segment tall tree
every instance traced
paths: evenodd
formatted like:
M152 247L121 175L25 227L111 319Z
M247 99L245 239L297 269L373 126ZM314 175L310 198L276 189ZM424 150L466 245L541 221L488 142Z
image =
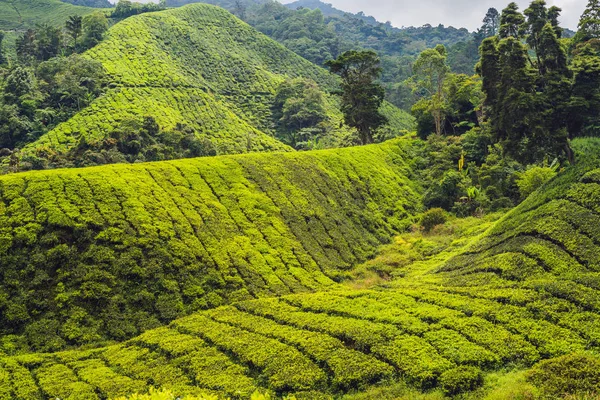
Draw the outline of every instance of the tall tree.
M535 77L527 58L526 49L518 38L510 37L500 40L493 38L486 39L482 46L482 58L477 70L482 74L483 82L483 89L486 96L485 105L489 110L489 118L490 126L496 142L502 143L506 152L518 159L523 160L528 156L528 150L534 145L532 127L537 121L532 121L532 116L536 116L535 101Z
M558 18L559 18L562 11L562 9L556 6L553 6L548 9L547 17L548 21L552 26L555 31L555 33L559 39L562 38L563 33L564 29L559 26L559 22Z
M569 136L566 122L569 116L569 105L571 94L572 76L568 66L566 53L562 46L556 33L556 27L549 21L543 29L539 37L539 52L540 67L539 86L543 90L538 95L540 100L539 114L541 118L541 123L546 132L538 138L537 147L543 147L548 154L559 154L563 152L571 163L575 160L568 140Z
M444 121L444 112L443 108L444 102L444 85L446 78L450 72L450 68L447 64L447 54L446 49L442 44L433 49L428 49L422 52L417 59L413 67L414 76L416 83L415 87L417 91L423 91L426 97L429 97L429 109L434 119L436 134L440 135L443 133Z
M97 12L92 14L85 16L82 23L83 25L84 37L83 41L85 48L89 48L93 47L100 42L103 38L105 33L108 29L108 21L104 13Z
M35 56L38 61L45 61L60 54L63 42L63 37L61 29L48 24L40 24L36 26L35 41Z
M75 50L78 44L77 39L81 36L83 27L83 20L81 16L70 16L66 22L65 26L67 33L73 40L73 46Z
M336 60L332 60L324 63L330 70L342 78L342 108L346 124L357 129L362 144L368 144L373 142L373 132L388 121L378 110L383 102L385 94L384 88L376 81L382 73L379 56L374 51L348 51L339 56Z
M574 77L569 107L568 120L569 133L571 137L584 136L600 136L600 57L596 51L591 45L588 44L583 46L574 58L571 67L574 72Z
M1 30L0 32L0 65L5 63L6 59L5 58L3 46L4 33Z
M35 32L33 29L29 29L18 37L16 41L16 50L17 56L21 62L27 64L31 62L35 57Z
M581 17L578 28L577 40L580 42L584 42L593 39L600 39L600 0L589 0L587 7Z
M500 26L500 15L496 8L489 8L483 21L483 25L481 29L481 33L486 37L496 36L499 32Z
M322 129L319 129L319 124L327 118L322 91L314 81L300 78L283 82L278 88L276 94L273 107L273 116L275 120L277 128L277 136L287 144L297 149L306 147L307 142L314 141L319 133L322 133Z
M500 21L500 25L499 34L501 38L513 37L517 38L521 37L521 28L525 21L525 17L518 11L519 9L518 5L514 2L512 2L503 10L501 16Z
M534 0L524 12L526 19L525 23L522 26L526 37L526 41L529 46L536 54L538 68L540 68L539 45L539 38L543 29L547 22L547 9L545 0Z

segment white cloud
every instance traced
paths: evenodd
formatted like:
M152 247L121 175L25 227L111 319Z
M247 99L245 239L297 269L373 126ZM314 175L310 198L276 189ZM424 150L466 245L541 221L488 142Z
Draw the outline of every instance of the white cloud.
M474 30L481 26L481 22L488 8L495 7L500 11L507 6L510 0L501 1L497 0L482 0L478 1L468 0L380 0L323 0L342 10L353 12L364 11L367 15L372 15L382 22L391 21L394 26L421 26L428 23L432 25L443 24L447 26L464 27ZM548 0L548 6L557 5L563 9L561 21L563 26L572 29L576 29L580 17L587 3L587 0ZM531 1L516 0L523 11ZM283 0L282 3L289 3L294 0Z

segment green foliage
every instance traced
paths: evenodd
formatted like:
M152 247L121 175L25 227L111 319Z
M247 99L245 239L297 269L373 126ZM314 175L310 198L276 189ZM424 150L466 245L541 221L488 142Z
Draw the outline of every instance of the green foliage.
M164 2L159 4L153 3L148 3L146 4L142 3L132 2L128 0L119 0L110 15L110 18L121 19L140 14L148 12L152 12L161 11L166 9Z
M20 0L18 1L4 1L0 2L0 14L2 17L0 20L0 30L19 30L33 28L38 24L47 24L53 26L61 26L67 21L70 16L77 15L82 16L95 12L93 8L72 5L58 0Z
M222 246L228 238L197 241L187 235L183 220L177 227L181 240L193 243L190 253L206 245L207 255L224 264L222 279L242 279L245 286L229 298L215 299L216 289L204 298L213 306L117 345L49 354L0 357L0 393L7 398L19 390L64 398L109 398L147 392L151 386L165 388L160 395L248 398L255 392L310 398L331 398L356 390L359 397L415 394L401 388L437 389L424 396L445 395L495 399L536 398L536 386L544 396L595 395L598 383L598 359L592 352L600 342L598 254L600 181L598 140L586 139L573 142L581 162L564 171L495 224L492 219L453 220L424 238L420 232L406 233L392 245L400 254L385 253L372 262L389 263L384 284L371 289L359 288L360 281L351 285L315 284L316 294L302 290L270 292L278 283L256 254L238 252L245 242L234 239L226 257L206 244ZM319 267L335 268L324 255L349 256L348 250L368 246L357 239L370 234L366 229L356 233L357 240L349 242L353 230L335 226L365 208L373 210L360 216L357 222L372 214L391 215L400 211L377 211L374 205L358 205L345 214L336 214L342 203L325 207L345 187L344 204L354 204L358 197L356 175L382 178L362 187L383 205L399 202L397 198L385 200L400 184L387 168L402 170L407 143L399 140L388 144L333 151L296 154L252 155L129 166L110 166L78 171L75 178L66 171L45 171L1 178L7 223L28 222L3 242L6 250L35 241L36 210L44 210L55 231L70 218L79 221L92 220L98 228L104 223L95 219L96 207L107 217L119 222L125 214L132 228L145 232L147 251L161 243L148 240L155 234L164 242L169 231L168 218L179 221L174 208L165 218L163 209L149 199L162 193L160 205L173 201L189 221L196 221L195 237L236 225L246 229L232 235L253 237L252 247L262 249L262 254L289 260L293 255L268 245L294 237L281 234L288 226L300 243L294 247L297 254L331 238L321 256L304 254L314 260L312 269L299 266L285 274L283 265L271 270L287 284L304 279L324 280ZM85 274L87 280L70 285L67 279L53 289L56 310L62 307L81 321L94 316L82 313L85 302L70 308L69 297L84 295L86 300L105 305L106 289L124 280L122 276L110 277L116 268L84 268L94 260L108 264L137 245L124 226L94 233L97 242L86 251L86 260L68 273L72 277ZM189 295L197 298L202 290L184 285L194 277L192 265L177 261L161 271L158 264L127 262L129 280L141 284L121 292L121 301L135 292L135 303L121 303L121 310L106 317L117 318L129 307L159 303L162 311L174 317ZM83 199L67 202L62 196L75 193L71 183L81 178L104 198L85 208ZM2 315L11 323L36 316L14 300L26 298L23 294L2 303ZM70 339L57 336L55 323L49 317L28 326L38 329L39 343ZM192 211L204 207L226 210L234 220L220 223L223 213L210 220L208 209L201 213L210 225L203 226ZM46 252L43 266L57 256L64 271L66 260L78 255L60 245ZM52 192L60 203L59 212L42 188L54 184L56 175L61 178L62 188ZM72 318L64 323L70 334L94 334ZM163 276L154 294L144 275L151 268ZM238 191L261 187L271 197L275 209L264 208L269 202L257 192L244 196ZM34 280L44 281L38 265L34 275L14 281L19 288ZM236 277L223 274L230 261L245 274ZM112 329L126 329L125 320L139 317L139 311L120 320ZM217 270L204 269L201 276L211 275L212 283L218 281ZM379 161L387 157L401 163L384 168ZM37 260L40 256L28 249L22 259ZM160 216L159 230L152 231L154 213ZM302 204L317 214L297 214ZM317 187L322 203L308 196ZM167 252L160 252L161 265L169 262ZM531 385L520 378L531 365L534 369L526 374ZM303 220L311 230L300 237ZM171 271L189 271L182 280ZM183 207L182 198L194 203L194 208ZM116 189L122 199L114 199L108 193ZM3 265L6 276L19 276ZM133 186L127 193L119 179ZM192 178L197 170L205 183ZM161 187L144 188L137 181ZM318 164L328 168L311 173ZM96 176L111 170L110 178ZM246 171L236 178L230 171ZM78 227L79 237L90 236ZM27 186L17 178L28 176ZM321 226L309 221L317 216ZM336 246L345 239L349 247ZM284 216L283 222L268 216ZM217 306L232 299L232 305ZM252 199L254 208L244 207ZM384 222L372 220L371 227ZM377 163L377 175L370 167ZM20 201L23 189L28 195Z
M512 3L503 11L499 36L485 39L481 47L481 61L477 70L483 79L483 90L486 95L485 106L494 141L502 144L507 154L519 161L526 163L539 162L545 158L562 157L570 162L574 162L573 153L570 147L569 138L581 135L586 122L592 126L589 132L595 132L595 122L589 113L596 108L597 89L589 87L585 95L581 90L594 81L596 73L589 53L573 61L571 67L561 39L564 30L557 24L561 9L554 6L547 9L545 1L536 0L521 14L516 3ZM582 74L573 81L573 72Z
M579 42L585 42L594 39L600 38L600 2L597 0L589 0L585 10L581 17L578 27L579 29L577 34L575 40Z
M468 366L462 366L450 370L441 375L440 380L440 384L445 393L452 396L475 390L483 385L483 375L480 369Z
M429 98L426 108L431 114L434 120L435 127L435 131L438 135L442 134L444 116L443 113L444 91L444 86L445 80L449 72L449 66L446 64L447 54L446 48L442 45L438 45L435 49L428 49L421 53L418 58L413 67L415 74L415 92L424 91ZM421 137L428 136L423 132L419 132Z
M594 355L583 353L574 353L557 358L543 361L535 366L527 375L527 379L539 387L545 396L554 397L563 397L567 395L580 396L594 396L598 394L598 389L600 386L600 360Z
M284 81L300 77L318 82L321 91L336 88L336 78L257 32L222 9L197 3L180 9L145 14L126 19L112 27L101 44L86 53L86 57L101 63L109 76L109 91L68 121L59 125L22 151L23 166L28 167L33 163L48 167L99 164L128 161L128 155L109 143L112 133L125 131L133 119L140 125L144 116L153 117L162 132L174 132L179 124L189 130L202 142L209 142L218 154L243 153L256 151L287 150L291 149L274 138L273 105L277 89ZM329 123L322 131L319 147L339 146L347 136L355 133L346 126L341 126L339 106L326 95L323 101ZM392 121L390 128L397 133L412 125L412 121L396 117L398 110L385 108ZM86 20L102 27L99 14L93 14L82 21L86 32ZM175 146L171 152L160 156L167 159L179 156L180 152ZM87 154L83 161L78 160L82 152ZM290 107L290 118L295 115ZM97 31L88 27L89 32ZM101 39L92 35L93 40Z
M516 183L519 188L522 198L526 198L547 182L556 176L555 168L537 166L533 166L518 174L518 177Z
M315 82L299 79L291 81L286 81L277 88L273 108L273 117L277 126L277 134L283 142L296 149L305 148L318 141L319 136L322 136L326 129L322 124L327 118L327 112L324 101L324 95Z
M48 130L66 120L89 104L93 99L101 94L105 81L104 71L99 63L95 62L75 54L68 57L54 58L39 64L35 69L27 67L17 66L10 70L6 78L2 92L4 96L0 100L0 148L11 150L15 149L36 138L40 133Z
M447 221L447 214L443 209L439 208L433 208L424 213L421 219L421 225L426 232L430 232L435 226L443 224Z
M383 102L385 92L382 86L376 82L381 73L380 60L376 53L372 51L349 51L339 56L336 60L328 61L325 65L334 73L339 75L342 79L342 98L341 107L346 124L357 129L359 134L360 140L363 145L373 143L373 136L376 129L387 123L387 119L379 110Z
M83 40L83 44L84 48L89 49L95 46L102 41L105 34L108 29L108 21L105 14L100 12L96 12L92 14L86 15L83 19L82 24L84 33Z
M256 296L286 294L328 287L347 276L347 270L371 255L375 248L409 225L404 220L416 212L418 188L408 180L410 170L404 160L409 142L399 140L378 146L301 154L211 158L165 163L8 175L0 178L4 203L0 210L2 241L0 263L5 272L1 292L13 300L1 303L5 333L24 334L36 349L53 350L68 345L95 343L104 339L121 340L190 312ZM154 122L148 118L141 130L144 135L161 137ZM133 146L132 141L120 141L119 145Z

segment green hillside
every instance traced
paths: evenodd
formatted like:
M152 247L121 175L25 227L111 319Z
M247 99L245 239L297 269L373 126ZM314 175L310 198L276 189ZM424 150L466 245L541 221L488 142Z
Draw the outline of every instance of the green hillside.
M93 350L9 357L1 360L0 391L5 398L106 398L146 390L150 385L168 388L179 394L215 392L235 398L248 398L256 388L269 389L279 394L294 392L300 398L315 399L355 389L367 390L364 398L386 398L385 384L400 398L406 393L395 383L399 380L419 389L441 387L446 394L478 389L473 398L517 398L536 389L550 398L565 391L596 390L592 353L598 349L600 327L598 253L598 192L600 188L600 143L596 139L576 142L581 162L558 177L478 238L481 228L473 229L434 257L394 271L396 280L368 290L333 287L327 292L242 301L173 321L169 326L147 332L123 344ZM270 156L282 160L318 159L332 168L344 154L345 163L359 154L389 157L398 150L398 143L355 150L352 158L348 152L330 152L299 156ZM530 373L506 372L505 367L526 369L542 360L573 353L577 355L539 364ZM576 371L562 387L552 379L566 367ZM255 162L265 156L222 158L214 161ZM428 398L442 398L442 391L433 391ZM171 165L183 167L183 162L152 165L156 167ZM392 182L393 173L381 181ZM385 383L375 391L371 385ZM110 170L104 167L87 173ZM372 186L371 193L380 192Z
M326 90L335 88L336 82L333 76L259 33L221 8L202 4L196 4L177 9L131 17L113 26L102 43L86 53L87 57L101 62L110 76L110 90L84 110L25 148L24 152L53 160L75 150L82 142L100 151L112 132L122 129L130 120L141 121L144 116L153 116L163 131L169 131L183 125L200 137L211 141L219 154L242 153L253 151L288 150L290 149L272 137L274 123L271 109L276 88L286 79L300 77L315 80ZM386 107L395 132L412 127L412 117L392 107ZM340 126L341 113L336 109L329 113L334 136L349 132L348 128ZM328 103L336 103L330 97Z
M109 166L77 170L62 170L0 176L0 295L1 335L18 334L34 349L56 349L72 345L124 339L190 312L238 300L324 289L346 276L350 268L371 256L377 247L406 226L402 219L417 212L419 189L407 179L411 171L405 162L408 141L399 140L382 145L321 152L223 157L149 164Z
M93 8L73 5L62 2L59 0L0 0L0 30L10 31L13 30L22 30L35 27L36 24L47 23L51 25L63 25L69 16L76 15L84 16L98 10Z

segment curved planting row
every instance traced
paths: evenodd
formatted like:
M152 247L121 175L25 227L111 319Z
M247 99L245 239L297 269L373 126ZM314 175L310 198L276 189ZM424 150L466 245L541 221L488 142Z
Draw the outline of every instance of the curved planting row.
M388 144L341 150L296 154L269 154L221 157L137 165L120 165L83 169L25 173L0 177L0 313L2 334L21 334L34 349L57 349L70 344L96 343L105 339L124 339L195 310L218 306L231 301L309 291L330 287L354 265L365 260L380 245L406 226L402 219L414 213L418 203L418 190L409 180L410 171L404 160L407 141L399 140Z
M468 367L483 371L493 370L507 364L529 366L546 357L583 350L590 344L578 333L510 308L506 310L491 301L427 289L400 293L392 291L347 291L313 294L301 294L283 297L248 301L199 313L173 322L170 326L149 331L123 344L94 350L23 356L0 359L0 391L7 399L21 391L28 391L24 399L69 398L103 399L145 391L152 386L161 386L178 394L213 393L234 398L248 398L256 389L270 390L278 394L293 393L300 398L318 398L386 381L402 379L420 388L436 387L441 376ZM497 321L489 321L491 312L498 312Z

